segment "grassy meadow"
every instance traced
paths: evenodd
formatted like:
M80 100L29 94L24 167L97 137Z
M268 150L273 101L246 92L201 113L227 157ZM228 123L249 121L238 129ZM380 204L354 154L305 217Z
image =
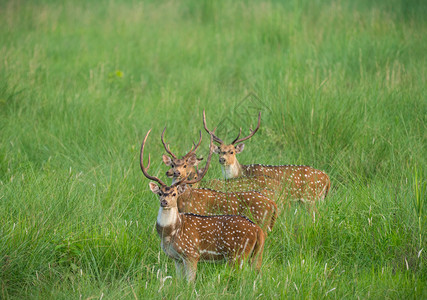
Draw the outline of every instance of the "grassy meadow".
M348 1L344 0L234 1L189 0L185 1L48 1L1 1L0 6L0 299L189 299L273 299L292 298L427 299L427 270L426 266L427 84L427 4L420 0ZM325 201L317 205L319 213L314 223L304 206L297 204L283 208L274 228L267 238L261 272L252 271L248 266L240 270L231 269L224 264L200 264L194 285L176 279L174 263L162 252L155 224L159 203L139 168L139 149L145 133L152 128L146 149L151 155L151 173L168 182L161 156L164 152L159 135L167 124L166 138L173 152L184 155L203 128L202 109L207 111L207 123L212 128L218 126L217 135L230 142L242 126L244 135L256 121L258 111L262 112L261 128L238 156L240 163L289 164L310 165L329 174L333 186ZM206 178L219 178L223 175L215 155ZM208 135L204 132L199 154L207 157Z

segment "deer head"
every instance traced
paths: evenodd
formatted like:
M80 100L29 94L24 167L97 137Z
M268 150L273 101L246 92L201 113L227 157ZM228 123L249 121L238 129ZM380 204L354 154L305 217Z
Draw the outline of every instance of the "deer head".
M203 122L205 130L212 136L215 142L219 144L219 146L214 145L214 152L219 155L219 163L224 166L231 166L237 164L236 154L240 153L244 150L244 146L245 146L242 142L252 137L258 130L260 125L261 117L261 112L259 112L258 118L258 122L257 126L253 131L251 128L251 132L248 136L241 138L240 137L242 129L240 128L238 136L233 140L231 144L227 144L225 143L215 135L215 129L212 131L207 128L206 121L205 111L203 111Z
M198 177L194 179L190 180L188 178L189 174L181 180L175 182L169 186L167 185L157 177L149 175L147 171L150 166L150 155L149 155L147 168L143 165L143 154L145 146L146 141L151 130L151 128L147 133L144 139L141 147L140 158L140 166L143 173L147 178L152 180L156 182L150 182L149 185L151 191L159 196L160 204L163 209L168 209L172 208L177 207L177 200L180 195L185 192L186 185L191 184L197 183L204 177L208 170L213 151L213 140L211 136L210 150L207 162L204 169L200 172Z
M163 161L167 166L171 167L166 173L167 177L172 178L172 184L184 178L192 179L197 178L197 172L196 168L203 158L197 158L196 151L200 145L202 140L202 136L200 131L200 136L199 141L197 145L193 143L191 150L180 159L174 154L171 151L168 144L164 140L165 127L162 133L161 138L164 147L166 151L170 156L166 155L162 156Z

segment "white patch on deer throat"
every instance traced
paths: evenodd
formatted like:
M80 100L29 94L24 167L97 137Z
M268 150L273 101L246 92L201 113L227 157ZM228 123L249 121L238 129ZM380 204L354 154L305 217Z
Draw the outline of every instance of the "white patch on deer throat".
M163 207L160 207L157 218L157 224L162 227L167 227L172 225L176 223L178 218L178 211L176 207L168 209L164 209Z
M232 165L221 166L223 174L223 176L227 179L229 179L234 178L239 176L240 167L239 164L236 163Z

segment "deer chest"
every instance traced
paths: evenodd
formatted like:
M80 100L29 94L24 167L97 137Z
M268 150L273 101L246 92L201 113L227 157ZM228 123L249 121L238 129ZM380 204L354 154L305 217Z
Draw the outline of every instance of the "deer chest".
M175 246L170 240L170 238L163 238L161 241L161 247L162 249L165 253L167 255L171 258L176 259L182 259L182 254L179 250L175 248Z

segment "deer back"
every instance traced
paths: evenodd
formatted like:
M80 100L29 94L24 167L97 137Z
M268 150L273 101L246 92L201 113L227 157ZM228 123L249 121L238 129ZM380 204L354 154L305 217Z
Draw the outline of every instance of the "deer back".
M217 190L224 191L247 191L254 190L262 192L263 194L267 194L271 199L275 199L275 192L281 190L281 182L275 179L262 175L255 175L222 180L217 179L213 179L209 181L203 183L204 186Z

